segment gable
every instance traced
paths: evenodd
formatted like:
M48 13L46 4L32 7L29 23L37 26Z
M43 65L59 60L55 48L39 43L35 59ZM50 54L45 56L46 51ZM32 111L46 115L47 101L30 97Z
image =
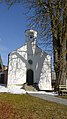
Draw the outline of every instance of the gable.
M27 50L27 44L25 44L19 48L16 48L18 49L11 51L13 52L8 53L10 54L17 51L21 52L19 51L26 52ZM36 45L36 54L41 53L45 54L43 55L49 55L47 56L51 57L49 54L44 51L39 47Z

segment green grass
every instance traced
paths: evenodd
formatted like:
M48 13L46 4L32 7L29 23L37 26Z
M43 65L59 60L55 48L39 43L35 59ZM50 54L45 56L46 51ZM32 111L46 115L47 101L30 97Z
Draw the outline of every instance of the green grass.
M16 95L5 93L0 93L0 119L67 119L67 106L59 104L52 102L47 101L37 98L27 95Z

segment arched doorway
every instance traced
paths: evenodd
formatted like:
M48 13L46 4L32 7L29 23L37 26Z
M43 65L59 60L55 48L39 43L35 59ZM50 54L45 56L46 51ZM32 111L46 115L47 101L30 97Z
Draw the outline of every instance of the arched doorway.
M29 69L28 71L27 69L26 80L28 85L32 85L33 84L34 74L33 70Z

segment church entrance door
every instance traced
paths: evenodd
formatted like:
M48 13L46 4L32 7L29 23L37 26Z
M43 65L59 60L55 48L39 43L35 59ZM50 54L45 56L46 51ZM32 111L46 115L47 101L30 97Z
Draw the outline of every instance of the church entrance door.
M33 79L34 75L33 70L29 69L30 70L27 70L26 80L28 85L32 85L33 83Z

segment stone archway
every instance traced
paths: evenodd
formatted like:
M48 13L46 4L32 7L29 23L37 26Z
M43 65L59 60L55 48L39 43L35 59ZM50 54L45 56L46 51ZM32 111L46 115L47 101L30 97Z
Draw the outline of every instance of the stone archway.
M34 74L33 70L29 69L28 71L27 69L26 80L27 84L29 85L33 85L34 75Z

